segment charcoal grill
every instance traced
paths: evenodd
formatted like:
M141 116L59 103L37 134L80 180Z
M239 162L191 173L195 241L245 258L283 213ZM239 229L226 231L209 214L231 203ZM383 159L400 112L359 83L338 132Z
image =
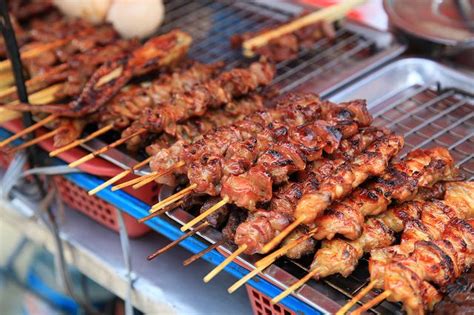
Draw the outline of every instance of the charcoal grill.
M324 38L318 41L312 48L301 51L297 57L277 64L277 74L273 83L282 93L295 90L316 92L324 96L336 90L350 81L404 52L404 46L395 42L391 34L382 32L350 22L346 22L338 26L334 42ZM280 1L232 1L222 0L216 1L204 0L198 1L182 0L164 1L167 11L164 23L158 32L165 33L178 27L192 35L193 43L189 52L189 58L205 63L224 61L228 68L246 64L250 62L242 56L241 51L230 48L230 39L232 35L259 30L285 21L302 12L304 7ZM136 159L131 158L124 152L115 149L101 155L101 157L123 168L127 168L137 163ZM104 141L97 139L81 146L92 152L104 146Z
M369 109L375 118L374 125L388 127L405 137L406 143L402 156L407 152L419 148L431 147L440 145L449 148L464 176L469 180L474 180L474 87L472 79L432 61L421 59L402 59L388 65L347 88L330 96L329 99L338 102L346 101L357 98L363 98L368 100ZM346 278L338 275L331 276L321 281L310 281L296 292L295 296L320 311L332 313L336 311L351 297L368 284L369 274L365 257L353 274ZM284 290L307 272L310 261L295 261L287 259L281 259L264 271L262 277ZM169 217L181 225L193 218L190 214L180 209L167 213ZM385 302L372 310L377 313L392 313L400 311L400 304ZM209 230L199 235L213 244L222 237L217 230ZM254 268L253 263L259 258L254 256L244 256L239 259L239 264L250 270ZM171 193L171 189L163 189L160 197L164 198ZM373 291L360 302L368 301L375 296ZM226 248L227 253L232 250Z

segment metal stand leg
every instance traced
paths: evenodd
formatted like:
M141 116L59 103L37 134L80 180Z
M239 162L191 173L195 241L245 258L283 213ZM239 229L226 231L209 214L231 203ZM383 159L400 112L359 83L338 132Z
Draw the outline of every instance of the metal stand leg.
M133 287L134 277L132 273L132 268L130 252L130 245L128 235L122 213L119 209L116 209L118 218L119 226L119 232L122 250L125 265L126 269L126 277L128 281L128 284L125 302L125 315L133 315L133 311L132 300L131 302Z

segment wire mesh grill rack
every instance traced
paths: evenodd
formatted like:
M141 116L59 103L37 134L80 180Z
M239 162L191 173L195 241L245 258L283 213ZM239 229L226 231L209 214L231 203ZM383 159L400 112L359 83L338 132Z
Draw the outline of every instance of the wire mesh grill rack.
M473 89L468 78L431 61L420 59L403 59L390 64L360 81L338 92L330 97L335 103L357 98L368 98L369 109L375 118L374 125L388 127L405 137L406 144L401 156L414 149L441 146L449 148L461 171L468 181L473 179L474 171L473 143L474 139L474 100ZM298 290L295 294L299 299L315 308L330 312L335 311L362 288L368 284L369 276L367 265L367 258L363 258L353 273L346 278L336 274L319 281L310 280L307 285ZM301 260L281 259L264 271L264 278L284 289L307 274L312 257L307 257ZM376 307L373 311L382 314L400 312L400 304L385 302ZM174 220L181 223L190 221L190 215L181 210L176 210L167 214ZM214 242L219 239L208 231L200 235ZM374 297L377 293L371 292L362 299L364 303ZM251 266L254 257L246 257L241 260ZM162 198L168 195L165 191Z
M405 95L391 105L379 110L374 108L376 126L386 126L405 136L405 144L403 155L414 149L437 146L442 146L449 149L466 180L474 180L474 96L455 89L442 89L440 85L433 87L423 85L415 87Z
M175 28L180 28L192 35L194 42L189 52L189 56L193 59L206 63L214 62L220 60L225 62L228 67L233 67L246 62L239 51L230 47L230 39L232 35L255 31L268 27L287 20L296 14L301 8L292 7L278 8L270 1L263 2L239 1L229 1L225 0L215 1L204 0L200 1L178 0L166 1L167 12L164 24L159 32L167 32ZM336 32L336 37L333 41L323 37L312 48L301 51L297 57L277 64L277 75L273 84L283 92L290 91L309 79L317 76L322 88L322 84L328 80L337 77L345 78L343 73L347 74L347 70L356 67L363 61L378 54L389 47L378 47L375 40L361 35L349 30L342 26Z

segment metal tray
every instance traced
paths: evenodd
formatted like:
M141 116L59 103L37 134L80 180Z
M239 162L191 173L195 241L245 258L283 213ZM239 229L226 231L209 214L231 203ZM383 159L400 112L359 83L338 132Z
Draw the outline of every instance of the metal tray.
M474 79L430 60L410 58L396 61L371 74L349 87L329 96L332 101L339 102L359 98L368 99L369 109L375 118L374 124L388 126L406 137L406 151L434 145L441 145L449 147L464 175L471 181L474 177L474 115ZM311 281L298 290L294 296L319 311L333 313L352 296L368 283L369 276L365 258L356 270L349 278L332 276L319 282ZM266 269L259 277L283 289L293 283L307 271L306 266L285 259L284 263L275 264ZM180 225L192 220L192 216L180 208L166 214ZM400 305L384 302L373 310L377 313L392 313L400 310ZM238 264L250 270L254 269L253 264L259 257L243 255L237 258ZM215 243L222 237L219 231L209 229L199 235L210 243ZM164 187L159 198L164 198L172 194L172 189ZM362 302L369 300L375 295L369 294ZM232 248L220 247L228 253Z
M164 23L158 32L163 33L179 28L191 34L194 40L189 53L189 58L205 63L211 63L220 60L224 61L228 67L234 67L247 62L241 55L240 51L232 49L229 43L232 35L250 31L255 31L287 20L307 8L287 1L237 1L221 0L217 1L205 0L200 1L182 0L165 1L167 12ZM283 92L296 89L315 92L325 96L365 73L401 54L405 48L396 42L390 33L383 32L351 22L341 24L335 43L331 43L326 39L321 39L310 49L302 51L296 59L277 63L277 75L273 84ZM117 149L113 149L99 156L122 168L128 168L144 157L132 158L126 153ZM90 152L105 146L104 141L97 139L81 146ZM148 170L141 170L141 174L147 174Z

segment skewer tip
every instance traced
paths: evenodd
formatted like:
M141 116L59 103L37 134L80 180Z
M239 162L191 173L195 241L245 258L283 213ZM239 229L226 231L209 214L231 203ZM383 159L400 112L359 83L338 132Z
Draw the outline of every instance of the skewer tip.
M206 275L203 279L204 282L207 283L211 280L219 273L228 265L239 255L244 252L247 248L247 244L245 244L241 246L224 260L222 263L218 265Z

